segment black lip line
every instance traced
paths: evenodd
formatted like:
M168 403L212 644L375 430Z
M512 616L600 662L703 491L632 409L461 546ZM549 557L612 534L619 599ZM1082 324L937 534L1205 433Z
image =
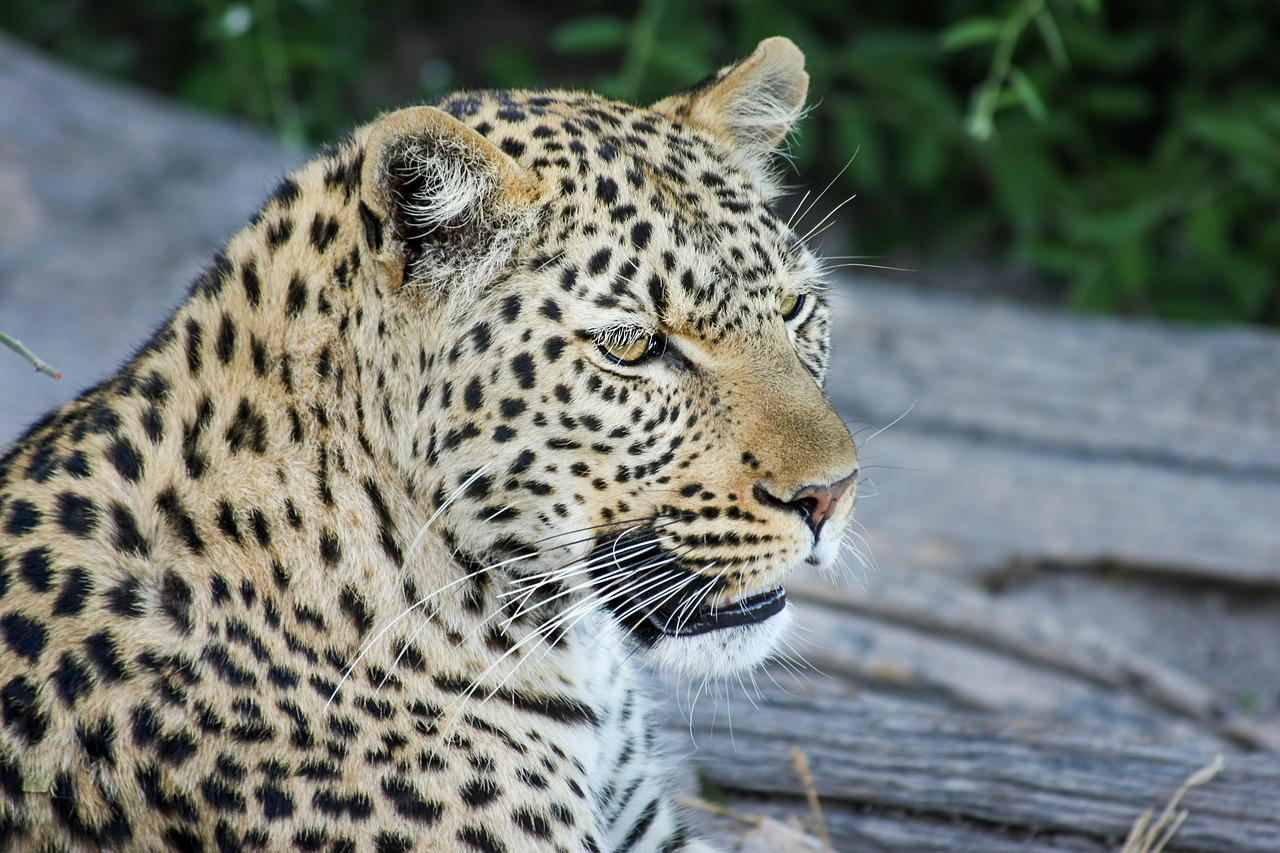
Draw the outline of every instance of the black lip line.
M670 625L671 617L663 618L656 611L646 615L650 624L665 636L674 637L692 636L717 630L762 622L782 611L786 604L785 588L780 587L743 599L726 608L714 608L706 603L701 606L687 619L680 619L677 626Z

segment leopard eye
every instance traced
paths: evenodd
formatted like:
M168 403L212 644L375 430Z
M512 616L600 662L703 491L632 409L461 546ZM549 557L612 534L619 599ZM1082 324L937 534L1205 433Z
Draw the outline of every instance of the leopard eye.
M784 295L781 302L780 311L783 321L789 321L795 319L804 308L806 300L806 295L802 293Z
M657 337L651 333L642 332L637 335L600 341L599 347L606 357L615 363L624 364L636 364L652 353L656 348Z

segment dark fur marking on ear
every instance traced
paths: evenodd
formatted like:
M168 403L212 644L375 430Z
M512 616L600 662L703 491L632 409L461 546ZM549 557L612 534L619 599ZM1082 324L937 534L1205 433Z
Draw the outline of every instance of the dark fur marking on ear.
M365 203L361 202L358 207L364 229L366 243L373 252L380 252L383 244L383 235L382 222Z

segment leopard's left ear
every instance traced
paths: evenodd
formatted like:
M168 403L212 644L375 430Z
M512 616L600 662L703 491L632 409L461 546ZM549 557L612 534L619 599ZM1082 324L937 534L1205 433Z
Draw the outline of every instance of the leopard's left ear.
M518 239L529 230L538 193L536 180L511 157L478 132L434 107L411 107L387 114L375 122L365 143L360 205L366 244L374 258L387 268L397 283L427 285L454 293L470 293L492 281L510 259Z
M802 113L809 79L804 69L804 55L794 43L782 36L763 40L751 55L733 65L727 66L692 88L657 102L651 108L675 120L697 125L722 137L737 150L767 196L777 192L770 168L771 157Z

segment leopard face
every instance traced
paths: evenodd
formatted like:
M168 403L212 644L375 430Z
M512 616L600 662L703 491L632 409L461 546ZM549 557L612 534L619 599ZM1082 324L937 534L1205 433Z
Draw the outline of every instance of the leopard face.
M666 666L694 675L730 673L759 662L776 646L789 620L782 580L797 566L830 564L853 508L857 462L851 437L820 391L829 359L828 318L819 263L768 203L773 190L759 161L761 140L734 128L725 115L740 77L754 70L775 87L750 91L756 102L792 98L772 111L792 118L804 93L777 68L739 70L646 110L575 93L510 93L455 96L439 104L441 125L461 124L483 136L497 186L476 209L445 223L418 221L403 202L430 184L438 194L467 182L419 170L429 154L400 151L392 164L366 160L365 172L390 171L395 192L368 204L383 208L397 238L420 232L446 246L470 239L489 221L495 235L512 228L521 236L494 239L501 271L482 288L412 282L430 276L436 245L397 257L395 270L435 312L404 313L392 338L419 342L419 353L404 353L394 384L406 393L385 443L410 450L400 470L432 495L433 526L469 571L507 587L503 618L535 614L555 634L602 607L626 640Z

